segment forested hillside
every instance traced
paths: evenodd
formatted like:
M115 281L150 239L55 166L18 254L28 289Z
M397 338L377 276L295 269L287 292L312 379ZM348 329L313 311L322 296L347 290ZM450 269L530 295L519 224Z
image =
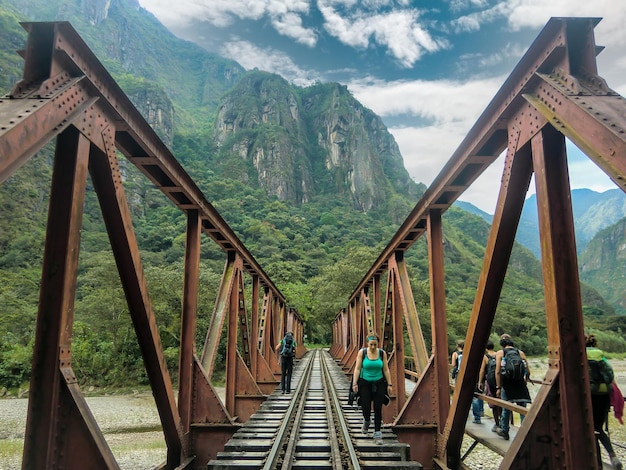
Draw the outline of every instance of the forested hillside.
M0 85L4 94L20 76L21 58L13 51L23 48L25 35L18 21L69 19L137 106L172 149L176 157L305 321L308 341L327 344L331 337L329 324L420 197L423 187L407 179L395 143L378 117L354 100L340 84L319 84L306 90L259 72L245 72L237 64L208 53L190 43L178 40L132 0L112 0L105 10L95 8L109 3L73 0L0 0ZM47 147L0 186L0 300L4 308L0 320L0 387L16 388L27 383L35 324L51 172L52 150ZM140 354L95 194L88 186L83 225L73 341L73 366L81 382L100 386L146 382ZM130 164L122 159L125 188L131 209L149 290L171 373L177 367L186 218ZM465 336L490 226L481 218L453 207L444 214L446 275L450 344ZM517 337L528 354L545 354L546 340L540 265L530 252L517 245L511 261L493 330L494 335L505 331ZM312 187L306 193L293 190L295 198L283 197L262 180L263 169L251 157L278 148L293 149L304 148L296 161L310 166ZM226 257L209 239L202 246L200 309L197 339L201 351ZM424 236L407 254L406 259L426 341L430 341L428 261ZM589 328L600 328L615 312L591 287L582 289ZM268 114L267 126L245 125L236 128L224 123L258 122L258 110L269 110L282 117L274 122ZM615 333L605 333L611 342L602 341L608 350L626 350L626 342ZM247 108L228 91L241 83L246 92L237 95L255 104ZM269 180L301 188L303 179L295 180L282 174ZM362 166L357 179L345 179L351 163L358 162ZM295 106L257 106L266 96ZM348 151L340 155L332 144L338 135ZM149 120L154 115L169 116L166 120ZM294 118L293 109L306 110ZM311 135L329 136L313 141Z
M626 217L615 224L600 231L588 244L585 250L580 257L580 269L582 279L596 287L601 294L613 305L618 309L619 313L626 314ZM623 324L623 330L626 331L626 320ZM622 318L626 319L626 315Z

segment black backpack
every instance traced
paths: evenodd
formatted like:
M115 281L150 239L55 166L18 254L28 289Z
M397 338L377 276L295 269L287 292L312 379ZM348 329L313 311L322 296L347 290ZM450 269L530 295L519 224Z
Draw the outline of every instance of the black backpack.
M525 363L521 357L517 348L505 348L503 358L505 362L504 366L501 370L501 375L510 380L524 380L526 373L526 368Z
M602 353L597 350L592 351L588 350L588 363L591 392L593 394L606 394L611 392L612 388L612 383L614 379L614 373L612 367L604 358ZM589 356L593 357L590 360Z
M281 350L280 355L284 357L293 357L295 354L295 343L294 339L292 335L286 335L283 340L283 344Z
M463 351L461 350L462 351L457 351L457 354L456 365L452 370L452 374L451 372L452 379L456 379L460 370Z
M496 383L495 370L496 372L496 357L494 354L493 356L486 354L488 360L486 370L486 378L487 382L491 388L495 391Z

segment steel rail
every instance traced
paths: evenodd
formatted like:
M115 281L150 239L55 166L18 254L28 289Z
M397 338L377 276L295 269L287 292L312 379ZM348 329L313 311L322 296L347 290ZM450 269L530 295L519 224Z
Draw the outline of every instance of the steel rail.
M290 437L288 441L282 460L281 470L290 470L295 457L296 445L300 432L300 423L302 422L307 400L307 394L299 393L299 400L296 413L295 418L291 424L291 433L287 432ZM318 355L317 349L313 354L309 364L311 364L305 375L305 380L300 380L300 385L304 386L305 383L308 390L312 374L313 367Z
M341 432L338 433L335 427L338 416L342 413L337 409L332 407L338 405L335 403L331 403L331 390L334 390L332 379L329 375L323 356L320 361L321 380L324 398L327 423L328 423L329 441L331 449L331 465L334 470L343 470L343 466L341 456L340 442L346 444L345 434ZM338 429L341 431L341 427Z
M341 403L336 388L333 383L327 361L329 358L329 353L322 353L321 364L322 376L328 413L332 415L332 410L335 410L333 419L329 416L329 423L334 422L339 429L339 439L337 439L337 433L334 426L329 426L333 458L333 467L337 470L343 470L339 448L339 442L343 442L344 452L349 457L348 468L354 470L360 470L361 468L350 434L345 418L343 415Z
M303 408L306 401L306 397L303 391L309 384L313 367L315 355L307 355L308 362L305 366L304 372L294 393L294 397L286 411L283 420L274 440L272 447L266 459L262 468L264 470L273 470L277 468L281 458L281 452L289 436L289 431L291 431L296 414Z

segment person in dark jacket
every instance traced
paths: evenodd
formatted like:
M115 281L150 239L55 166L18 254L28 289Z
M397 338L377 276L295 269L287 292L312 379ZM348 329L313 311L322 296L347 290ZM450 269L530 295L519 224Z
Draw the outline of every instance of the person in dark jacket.
M503 348L496 353L496 397L519 405L524 407L531 402L530 395L527 386L527 382L530 377L530 371L526 357L523 351L516 348L511 338L507 333L500 336L500 346ZM523 361L525 370L522 378L513 379L505 377L504 372L506 367L507 353L510 350L516 350ZM512 411L506 408L503 408L500 421L500 429L497 434L507 440L509 440L510 419ZM524 418L522 414L521 418L522 422Z
M478 385L479 390L489 396L495 397L497 385L495 375L495 367L489 365L490 361L495 364L496 353L493 341L489 340L486 346L486 350L481 367L479 375L480 379ZM500 429L500 420L502 408L496 405L489 404L493 414L494 424L490 431L497 433Z
M291 381L293 366L293 361L297 344L293 336L293 332L288 331L275 348L281 359L281 390L282 394L291 393Z

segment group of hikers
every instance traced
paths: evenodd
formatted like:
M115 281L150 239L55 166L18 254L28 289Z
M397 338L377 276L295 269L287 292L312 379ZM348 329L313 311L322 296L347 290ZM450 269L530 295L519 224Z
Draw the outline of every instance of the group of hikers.
M525 353L516 347L509 334L502 334L499 340L501 349L495 352L493 340L487 342L476 387L476 392L514 403L523 407L532 402L527 384L530 379L530 368ZM495 405L490 405L493 414L494 424L491 430L506 440L509 440L510 423L512 414L511 410ZM461 363L464 345L464 341L458 341L457 349L451 356L452 379L456 379ZM481 418L484 414L484 401L474 396L472 403L473 424L482 424ZM525 415L521 415L522 422Z
M487 342L476 386L476 392L525 407L532 401L527 384L530 380L531 370L525 353L516 347L510 335L502 334L499 339L500 350L496 351L492 340ZM374 430L372 436L378 446L382 444L382 405L389 403L389 394L392 387L387 352L379 348L379 337L374 333L369 333L365 347L358 351L353 372L351 387L351 402L356 396L363 413L362 433L367 435L371 424L372 404L374 413ZM616 417L621 420L624 404L624 399L614 380L614 373L602 350L598 349L597 338L592 334L586 337L586 349L589 368L591 400L598 463L602 469L600 442L608 453L613 469L622 470L622 464L616 455L608 434L608 416L610 407L614 406ZM296 345L292 332L288 332L275 348L281 357L281 390L283 394L291 392L291 377ZM494 421L492 431L505 440L509 440L512 411L508 408L490 404ZM457 350L452 353L450 366L453 380L457 378L462 362L464 341L458 341ZM472 402L473 423L482 424L481 419L484 415L484 402L475 396ZM524 420L524 415L520 415L520 421Z
M498 339L501 349L495 352L493 340L487 342L476 386L476 392L500 399L524 407L531 403L531 399L527 384L530 380L531 371L525 353L516 347L510 335L504 334ZM613 469L623 470L622 463L616 455L608 434L608 418L610 407L614 406L616 417L621 421L624 404L624 399L614 379L614 372L603 352L599 349L595 335L591 334L585 338L589 372L593 422L599 468L602 468L600 445L601 442L608 454ZM490 429L504 439L509 440L509 435L512 411L505 407L490 404L495 425ZM458 341L457 350L452 353L450 366L452 378L456 379L460 370L464 345L464 341ZM475 396L472 401L473 424L482 424L481 418L484 414L484 402ZM524 421L524 415L520 413L520 421Z

